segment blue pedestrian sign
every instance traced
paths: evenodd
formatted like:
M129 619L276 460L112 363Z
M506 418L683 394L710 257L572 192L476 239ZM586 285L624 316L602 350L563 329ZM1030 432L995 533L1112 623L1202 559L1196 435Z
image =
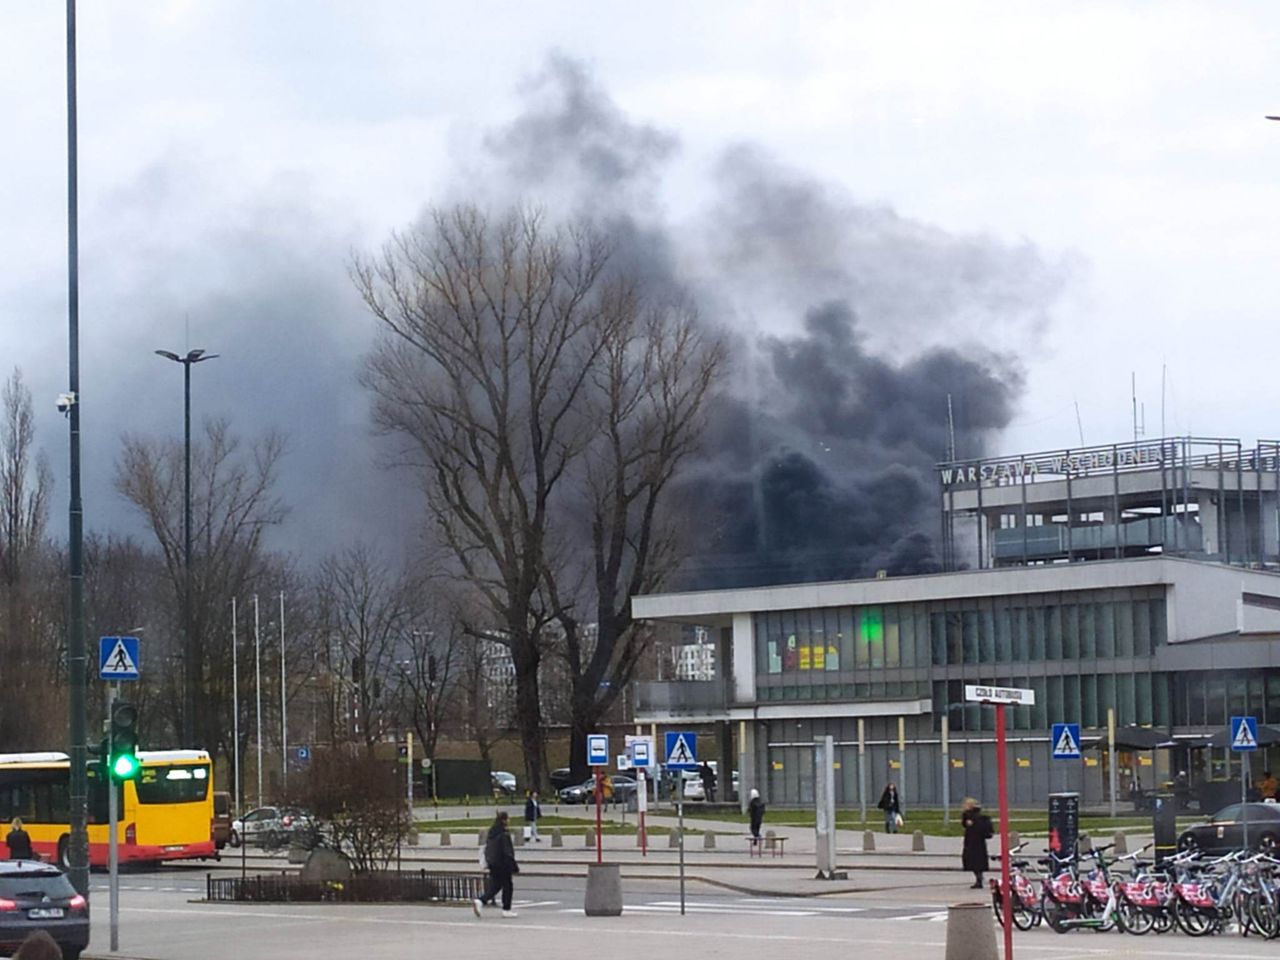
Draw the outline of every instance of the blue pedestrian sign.
M99 668L100 679L111 681L137 681L140 675L139 641L137 637L100 637Z
M1081 760L1081 750L1080 725L1075 723L1057 723L1052 726L1051 742L1052 746L1052 760Z
M592 766L607 766L609 762L609 747L607 735L593 734L587 736L587 765Z
M1232 716L1230 722L1230 731L1231 739L1230 748L1234 751L1255 751L1258 747L1257 722L1256 718L1251 716Z
M666 764L669 769L684 770L696 770L698 766L696 748L697 739L696 733L687 731L681 732L669 732L665 733Z

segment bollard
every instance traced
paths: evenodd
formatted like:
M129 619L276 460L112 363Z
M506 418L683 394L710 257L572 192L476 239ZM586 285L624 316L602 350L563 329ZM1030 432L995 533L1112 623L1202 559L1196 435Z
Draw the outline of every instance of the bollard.
M1009 838L1010 836L1010 849L1017 847L1021 843L1019 831L1010 831Z
M1124 832L1118 831L1114 834L1113 843L1113 848L1112 852L1113 856L1118 856L1127 855L1128 851L1127 846L1127 838Z
M522 829L517 829L510 832L512 837L513 847L518 848L522 847L524 843L524 833Z
M587 881L584 902L584 911L587 916L620 916L623 911L623 902L620 878L620 869L618 864L592 864L588 865Z
M996 926L992 921L991 906L984 903L961 903L948 906L946 938L945 960L998 960L995 932Z
M1079 854L1084 854L1092 851L1092 838L1087 834L1080 834L1077 840L1077 850Z
M440 846L443 847L451 846L451 833L447 830L441 830L439 836Z
M863 852L872 852L876 850L875 841L875 834L870 830L865 830L863 836Z
M470 812L470 798L469 794L465 796L464 801L465 808L464 813L464 818L469 819L471 815Z
M714 832L708 830L704 832L703 848L707 850L714 850L716 847L716 840Z
M913 834L912 847L912 852L925 852L925 838L922 830L915 830Z
M669 848L673 849L681 847L680 828L673 828L669 835Z
M478 834L478 846L482 847L486 845L487 836L485 831L480 831Z
M557 827L552 829L551 842L551 847L563 847L563 840L560 828Z
M592 828L588 828L584 833L584 846L589 847L594 847L596 844L596 839L595 830Z

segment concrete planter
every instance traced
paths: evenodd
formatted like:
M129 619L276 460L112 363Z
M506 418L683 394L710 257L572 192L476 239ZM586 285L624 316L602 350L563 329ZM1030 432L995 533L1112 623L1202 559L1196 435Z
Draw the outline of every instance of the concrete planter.
M619 864L589 864L585 896L584 911L587 916L620 916L623 911L623 905Z

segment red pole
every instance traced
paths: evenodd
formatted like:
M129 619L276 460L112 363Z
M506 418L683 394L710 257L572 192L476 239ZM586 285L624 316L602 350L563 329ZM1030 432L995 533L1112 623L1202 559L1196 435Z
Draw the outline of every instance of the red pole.
M637 802L639 813L639 823L642 857L647 857L646 809L647 803L647 778L643 770L638 775L638 790L641 795Z
M597 767L595 772L596 782L596 842L597 864L602 864L602 809L603 787L601 768Z
M1004 960L1013 960L1013 939L1012 904L1010 874L1009 814L1008 806L1005 714L1005 705L998 701L995 706L996 739L1001 847L1001 885L1004 914Z

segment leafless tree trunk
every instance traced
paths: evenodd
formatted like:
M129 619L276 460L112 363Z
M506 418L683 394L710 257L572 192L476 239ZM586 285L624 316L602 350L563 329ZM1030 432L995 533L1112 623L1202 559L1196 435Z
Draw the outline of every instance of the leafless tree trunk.
M250 584L264 580L270 564L261 542L266 527L279 523L287 512L274 492L277 465L285 449L282 437L270 433L247 449L223 420L212 420L204 426L204 438L192 447L192 594L189 607L194 649L200 651L200 660L193 665L197 679L197 713L195 727L200 744L212 750L227 749L231 726L229 601L232 596L246 596ZM184 588L183 497L183 450L181 441L156 441L126 436L116 471L116 489L141 512L155 536L174 603L170 624L146 624L153 637L166 631L179 636L181 600ZM177 730L177 711L170 718Z
M702 430L704 405L725 357L724 343L704 332L695 313L680 304L650 306L633 290L618 297L612 312L617 317L590 381L588 395L594 420L593 441L582 459L584 516L589 524L589 551L560 550L559 565L547 565L546 586L560 627L572 684L571 763L576 773L584 773L586 739L628 684L649 639L630 616L632 597L657 589L679 560L679 538L668 503L669 483L696 446Z
M376 260L358 260L353 267L354 282L381 327L382 339L366 364L365 381L376 397L375 418L380 428L404 440L404 462L420 471L431 521L464 578L485 601L490 622L468 625L475 636L496 631L510 648L516 672L517 710L528 783L545 783L538 681L543 629L550 615L539 599L553 495L587 441L579 403L607 334L607 244L586 227L551 228L537 213L514 213L493 221L473 207L434 212L425 226L394 238Z
M381 738L388 721L393 719L395 687L398 681L397 652L410 640L417 621L414 593L407 579L394 574L369 546L357 545L322 562L318 578L317 597L320 628L336 650L329 660L359 712L359 738L369 750Z

